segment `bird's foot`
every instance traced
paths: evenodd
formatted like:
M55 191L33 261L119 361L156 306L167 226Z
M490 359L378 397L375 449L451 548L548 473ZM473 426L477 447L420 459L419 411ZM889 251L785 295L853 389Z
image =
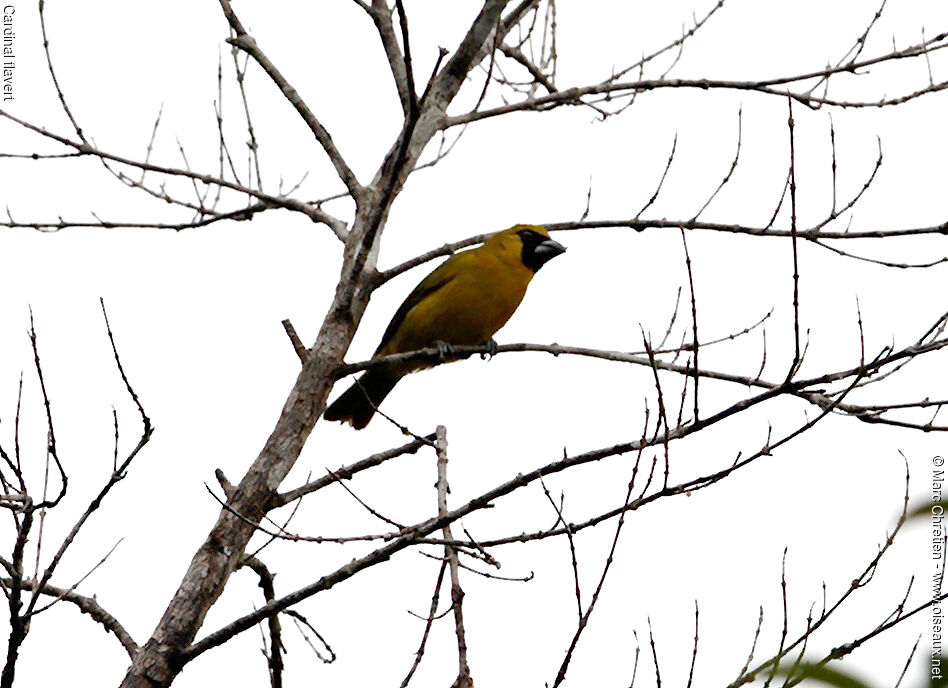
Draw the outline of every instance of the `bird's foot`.
M493 358L497 353L498 345L496 341L492 338L483 343L487 347L487 351L480 354L482 360Z
M440 340L433 341L433 346L437 349L438 353L439 362L444 362L454 351L453 347L447 342Z

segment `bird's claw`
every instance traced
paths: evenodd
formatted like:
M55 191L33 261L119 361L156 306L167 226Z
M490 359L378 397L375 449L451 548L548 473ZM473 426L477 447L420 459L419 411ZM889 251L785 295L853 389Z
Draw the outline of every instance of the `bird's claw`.
M497 354L498 346L497 342L492 338L483 343L487 347L487 351L480 354L481 359L484 360L492 358Z
M444 362L447 358L447 357L453 353L453 347L445 341L438 340L433 342L433 346L437 349L439 362Z

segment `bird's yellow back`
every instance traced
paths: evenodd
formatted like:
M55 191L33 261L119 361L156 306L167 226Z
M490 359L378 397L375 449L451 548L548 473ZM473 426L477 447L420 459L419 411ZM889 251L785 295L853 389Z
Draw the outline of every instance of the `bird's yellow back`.
M409 308L388 339L384 339L377 354L390 354L425 348L435 341L458 345L476 345L489 340L510 318L521 302L534 272L523 264L521 257L522 243L515 230L523 228L516 227L493 237L481 246L452 256L419 285L418 292L432 289Z

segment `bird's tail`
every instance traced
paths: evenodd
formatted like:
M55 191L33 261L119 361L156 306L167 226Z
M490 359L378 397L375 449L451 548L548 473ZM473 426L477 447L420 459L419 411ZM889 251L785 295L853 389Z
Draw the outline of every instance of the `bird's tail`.
M323 416L325 420L346 422L351 424L355 429L362 429L368 424L382 400L389 394L399 380L401 376L382 369L374 369L366 372L347 390L326 409Z

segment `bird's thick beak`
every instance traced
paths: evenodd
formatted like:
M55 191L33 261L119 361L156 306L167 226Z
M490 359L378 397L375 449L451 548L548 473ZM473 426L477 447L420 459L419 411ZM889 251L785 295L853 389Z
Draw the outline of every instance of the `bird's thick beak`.
M533 252L539 259L541 264L547 262L558 255L562 254L566 251L566 247L552 239L546 239L537 245Z

